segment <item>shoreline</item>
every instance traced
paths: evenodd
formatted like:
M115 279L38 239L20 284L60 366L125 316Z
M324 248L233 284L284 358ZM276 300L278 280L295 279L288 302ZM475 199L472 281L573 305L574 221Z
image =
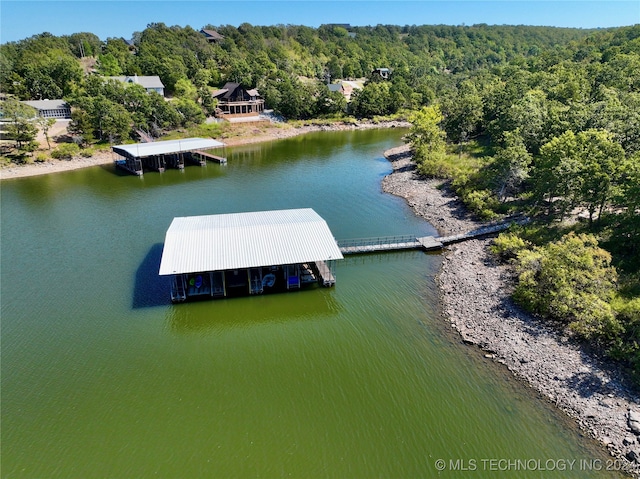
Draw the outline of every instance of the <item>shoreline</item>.
M375 123L371 121L361 121L354 124L350 123L335 123L324 125L305 125L297 127L293 126L284 127L271 124L265 132L258 130L247 131L244 135L228 138L215 138L230 147L284 139L318 131L337 131L360 130L380 128L409 127L409 122L399 121L387 121ZM111 150L97 152L89 158L79 156L69 160L60 160L50 159L45 162L20 165L14 164L0 168L0 181L75 170L95 166L114 163L116 156Z
M488 250L491 240L485 238L454 244L446 249L441 270L437 278L443 315L465 343L482 348L486 359L505 365L515 377L531 387L574 420L588 435L597 440L615 457L624 459L630 473L640 478L640 398L624 386L622 377L596 358L586 356L581 348L545 326L514 304L509 297L512 280L510 269L495 262ZM382 180L382 191L404 198L416 214L432 224L441 235L463 233L482 224L471 216L443 180L425 179L417 177L409 146L405 145L384 152L394 171ZM289 138L312 132L398 127L409 127L405 121L379 122L363 122L352 124L310 125L286 128L274 127L265 133L222 139L228 147ZM80 157L69 160L56 160L25 165L14 165L0 169L0 180L20 178L73 170L112 163L116 158L110 150L87 158ZM638 415L636 433L629 426Z
M513 281L513 274L508 266L497 263L488 250L492 240L485 238L455 244L447 247L437 279L443 316L458 333L464 343L477 346L483 351L485 359L503 364L519 380L528 385L575 421L582 430L601 443L612 456L623 461L627 473L640 478L640 428L631 429L640 410L638 396L628 389L618 371L607 368L607 363L588 355L576 344L549 328L514 304L510 297ZM383 191L404 198L417 215L428 221L443 235L455 234L478 227L481 223L467 213L463 205L447 187L445 181L419 178L408 145L385 151L385 156L392 164L393 172L382 180Z

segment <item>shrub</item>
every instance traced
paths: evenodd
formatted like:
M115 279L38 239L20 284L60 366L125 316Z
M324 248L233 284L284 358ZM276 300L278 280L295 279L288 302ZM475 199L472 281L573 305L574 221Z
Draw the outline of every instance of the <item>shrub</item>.
M66 143L59 146L50 153L53 158L70 160L74 156L78 155L80 150L77 144L73 143Z
M465 190L462 194L462 198L467 207L481 218L486 219L491 219L497 216L494 209L498 207L499 203L490 190L482 189L484 190Z
M610 341L621 332L621 326L614 314L610 303L613 298L617 283L616 269L610 266L611 260L609 253L599 247L596 238L591 235L569 233L556 242L532 250L524 249L517 253L516 268L519 274L518 283L514 292L514 298L530 311L561 322L578 335L586 339Z
M48 157L46 153L38 153L37 155L36 153L35 160L33 161L40 163L47 161Z
M506 232L508 233L501 233L493 242L490 250L504 261L511 261L515 259L520 252L529 247L528 243L516 234Z
M85 158L89 158L93 156L94 154L94 150L90 148L86 148L88 149L83 149L80 151L80 155Z
M618 320L622 326L621 340L613 347L610 354L613 358L626 361L630 365L632 378L639 387L640 385L640 298L637 297L627 301L618 297L613 303L614 310L616 311Z

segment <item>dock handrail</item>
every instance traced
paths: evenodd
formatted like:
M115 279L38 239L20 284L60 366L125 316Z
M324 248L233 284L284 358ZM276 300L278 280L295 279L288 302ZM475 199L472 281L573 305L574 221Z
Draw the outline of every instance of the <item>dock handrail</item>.
M473 230L464 233L443 237L435 237L431 236L419 237L415 235L401 235L351 239L337 241L338 246L343 254L351 254L419 248L429 251L440 249L444 246L455 243L496 233L507 229L513 224L525 224L530 221L528 217L516 217L506 219L502 221L482 226Z
M407 248L418 247L419 243L415 235L396 235L394 236L383 236L367 238L360 238L344 240L338 240L337 243L342 252L356 250L360 251L373 250L377 251L398 249L399 245L403 245Z
M366 245L374 245L398 243L409 242L416 242L416 235L394 235L392 236L384 236L364 238L359 238L343 240L338 240L337 242L339 247L344 247Z

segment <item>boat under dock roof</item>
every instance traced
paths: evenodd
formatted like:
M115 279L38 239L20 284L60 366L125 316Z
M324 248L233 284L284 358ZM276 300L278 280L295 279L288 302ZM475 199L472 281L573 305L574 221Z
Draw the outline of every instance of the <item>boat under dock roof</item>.
M343 256L325 220L311 208L295 209L185 217L174 218L166 234L159 275L169 275L261 267L343 259Z
M224 143L212 139L200 138L186 138L184 139L157 141L145 143L118 145L112 147L113 151L125 157L132 158L139 158L180 153L199 150L206 150L225 146Z

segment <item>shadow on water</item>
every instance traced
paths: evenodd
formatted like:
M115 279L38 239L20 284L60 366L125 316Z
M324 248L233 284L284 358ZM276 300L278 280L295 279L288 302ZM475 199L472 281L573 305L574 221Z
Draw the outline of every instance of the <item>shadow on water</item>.
M160 276L158 273L164 244L158 243L153 245L136 271L132 306L134 309L150 307L165 306L171 304L170 297L170 278L167 276Z

